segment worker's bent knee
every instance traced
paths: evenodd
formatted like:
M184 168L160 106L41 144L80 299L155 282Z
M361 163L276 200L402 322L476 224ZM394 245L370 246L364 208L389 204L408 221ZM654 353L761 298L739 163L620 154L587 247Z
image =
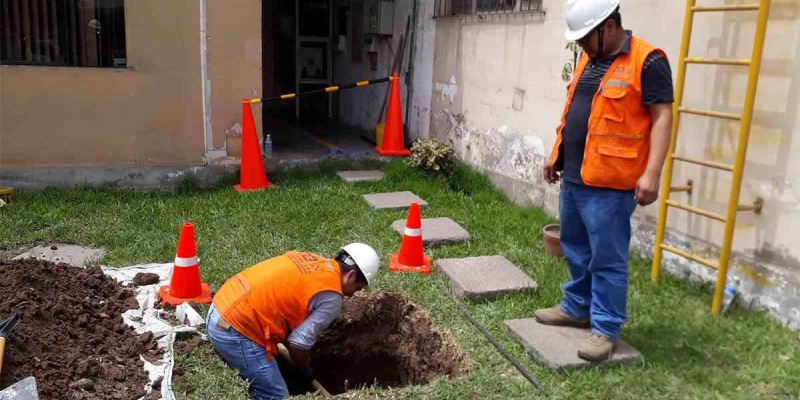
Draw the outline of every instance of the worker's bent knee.
M250 384L250 391L252 396L257 399L283 399L289 396L288 388L280 371L277 361L272 357L268 357L265 349L254 342L249 341L242 343L242 355L247 365L246 370L241 370L240 373Z

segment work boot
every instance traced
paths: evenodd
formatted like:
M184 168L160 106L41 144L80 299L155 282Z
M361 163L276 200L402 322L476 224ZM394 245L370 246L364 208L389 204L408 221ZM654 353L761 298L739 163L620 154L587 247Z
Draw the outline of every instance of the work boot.
M590 324L589 318L583 319L577 319L570 316L562 311L560 306L558 305L550 308L536 310L534 313L535 318L539 323L547 325L570 326L581 328L588 328Z
M617 348L618 340L608 338L598 333L592 332L591 336L581 345L578 351L578 356L583 359L592 362L600 362L610 358L613 353Z

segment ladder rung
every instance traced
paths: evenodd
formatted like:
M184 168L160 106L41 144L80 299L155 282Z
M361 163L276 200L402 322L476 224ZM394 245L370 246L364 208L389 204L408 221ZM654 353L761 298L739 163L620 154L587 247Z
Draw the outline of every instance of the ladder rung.
M704 116L716 117L725 119L736 120L741 120L742 116L738 114L729 113L723 112L702 110L689 108L680 107L678 111L685 113Z
M759 4L736 4L734 5L706 6L696 6L692 7L692 12L704 12L727 11L752 11L759 10L760 6Z
M730 165L709 161L702 160L686 157L675 155L671 156L674 160L678 160L717 169L733 172L734 167Z
M703 64L726 65L733 65L748 66L752 63L750 59L734 59L712 58L705 58L691 57L684 60L686 63Z
M713 269L718 269L718 265L706 259L686 252L673 247L663 243L659 245L661 249L668 251L688 259L697 262L706 266Z
M666 200L666 204L673 207L689 212L704 216L724 223L726 222L726 218L718 214L695 207L676 202L672 200Z

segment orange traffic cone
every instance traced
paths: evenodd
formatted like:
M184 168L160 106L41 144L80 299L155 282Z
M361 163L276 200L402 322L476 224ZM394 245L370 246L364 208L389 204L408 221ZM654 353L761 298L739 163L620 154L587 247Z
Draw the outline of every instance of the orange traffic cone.
M196 250L194 225L190 223L184 223L181 230L171 278L170 285L160 287L161 306L167 303L173 306L177 306L185 302L197 304L210 304L212 300L209 284L201 282L198 259Z
M423 246L423 241L421 229L421 220L420 205L415 202L411 204L406 225L401 243L400 252L392 255L389 267L390 270L398 272L417 272L425 274L429 274L431 270L431 258L424 255Z
M412 153L405 148L403 130L400 89L399 82L399 75L395 72L392 76L390 96L388 103L386 121L382 143L382 147L376 147L376 151L379 155L386 156L408 156Z
M242 150L240 176L240 184L234 185L234 190L240 193L247 191L259 191L273 185L267 178L265 169L258 141L255 124L250 102L246 99L243 100L242 123L243 128L242 137Z

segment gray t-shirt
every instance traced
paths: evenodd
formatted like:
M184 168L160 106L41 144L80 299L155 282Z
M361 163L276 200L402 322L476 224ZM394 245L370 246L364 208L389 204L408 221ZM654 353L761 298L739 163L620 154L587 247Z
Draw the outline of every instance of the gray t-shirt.
M329 326L332 321L338 316L342 308L343 300L341 295L332 291L323 291L313 296L308 305L310 314L303 323L289 334L288 341L291 345L299 349L307 350L312 347L320 333Z

